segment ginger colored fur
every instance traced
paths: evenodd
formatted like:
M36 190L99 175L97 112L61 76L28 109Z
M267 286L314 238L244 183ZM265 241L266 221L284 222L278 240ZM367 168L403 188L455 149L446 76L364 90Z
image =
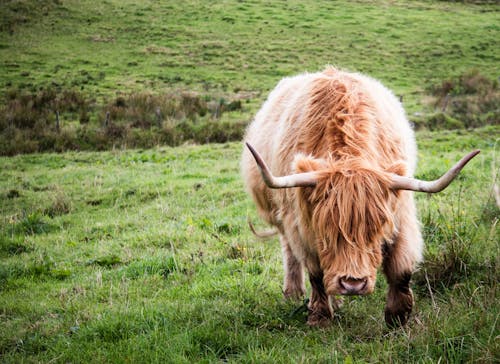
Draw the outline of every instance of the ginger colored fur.
M331 67L320 73L306 74L282 80L272 93L249 127L245 138L262 156L276 176L312 171L320 171L320 179L315 187L272 190L265 186L255 163L249 152L245 150L242 157L242 172L248 191L253 197L260 215L280 232L285 265L285 287L299 287L295 293L285 290L290 297L303 293L303 282L292 282L304 267L309 273L313 288L323 289L332 297L340 292L339 278L367 279L367 294L374 289L377 268L383 263L389 283L402 281L397 277L410 274L421 257L422 243L412 192L390 190L390 173L412 176L416 163L416 147L414 137L401 106L392 93L376 81L363 75L344 72ZM311 317L331 316L329 305L324 302L324 292L313 292L311 298L320 301L309 304L318 312L311 312ZM391 297L398 297L399 288L390 287ZM391 307L399 307L397 302L391 302ZM318 277L322 277L323 284L318 284ZM391 251L386 257L383 251ZM383 250L386 245L393 247Z

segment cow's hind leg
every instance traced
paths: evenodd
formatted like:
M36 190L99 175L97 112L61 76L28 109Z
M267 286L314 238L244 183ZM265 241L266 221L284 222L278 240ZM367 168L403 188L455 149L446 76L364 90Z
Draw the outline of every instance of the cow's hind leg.
M385 311L385 320L387 325L391 328L407 324L414 303L414 299L410 284L411 276L416 264L421 260L422 250L423 244L414 206L413 200L410 195L403 203L405 214L400 217L400 230L392 243L384 245L384 255L383 270L388 282L389 286Z
M284 236L280 233L280 242L282 247L282 251L284 271L284 282L283 293L286 298L299 299L305 295L304 272L302 264L295 256L291 250L288 242Z
M310 273L309 277L311 285L311 296L308 307L309 313L308 317L307 324L311 326L325 326L329 324L333 316L333 312L331 307L327 293L326 293L323 281L323 273L314 274Z

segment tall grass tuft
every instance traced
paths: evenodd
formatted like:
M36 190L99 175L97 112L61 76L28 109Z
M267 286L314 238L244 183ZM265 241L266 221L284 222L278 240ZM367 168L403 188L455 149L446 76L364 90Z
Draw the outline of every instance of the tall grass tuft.
M496 282L495 274L498 270L500 261L496 259L484 259L474 248L481 243L477 240L482 236L479 225L484 224L488 230L489 226L495 230L496 219L485 218L484 211L489 211L490 200L483 203L480 218L467 216L461 208L460 196L457 207L451 209L451 213L443 213L439 208L436 214L428 213L422 218L423 226L424 240L427 246L423 263L414 278L415 286L423 293L442 292L475 277L482 281L482 283L489 284Z

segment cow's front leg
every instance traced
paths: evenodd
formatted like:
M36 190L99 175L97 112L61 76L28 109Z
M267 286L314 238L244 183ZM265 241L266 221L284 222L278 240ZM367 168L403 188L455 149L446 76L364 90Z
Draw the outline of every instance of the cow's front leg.
M280 241L282 248L282 252L284 271L284 284L283 293L285 298L300 299L305 295L304 272L303 266L293 253L286 239L283 235L280 235Z
M385 311L385 320L387 325L391 328L405 325L409 319L414 303L414 299L412 291L409 286L411 278L411 272L408 272L388 278L389 286Z
M328 325L331 321L333 314L332 309L330 305L327 293L326 293L323 281L323 274L321 273L314 274L310 273L309 277L311 285L311 297L308 306L309 315L308 316L307 324L311 326L324 326Z
M384 248L384 252L383 270L387 278L389 286L385 311L385 321L390 328L406 324L410 316L414 303L414 299L410 284L411 277L416 265L422 258L423 243L419 226L412 194L404 190L402 194L398 211L400 212L399 221L399 230L392 243L387 243Z

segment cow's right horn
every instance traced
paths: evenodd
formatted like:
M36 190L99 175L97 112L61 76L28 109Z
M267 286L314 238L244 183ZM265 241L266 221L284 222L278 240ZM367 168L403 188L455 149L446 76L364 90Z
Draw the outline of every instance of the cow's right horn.
M303 187L314 187L317 183L318 176L316 172L309 172L294 174L286 176L278 177L273 176L268 167L258 152L248 143L245 143L252 154L258 166L262 176L265 183L268 187L277 189L280 188Z
M392 176L392 183L391 188L395 190L408 190L420 192L436 193L441 191L447 187L454 179L469 161L478 154L480 153L480 150L476 150L466 155L447 172L443 176L436 180L432 181L424 181L408 177L401 176L394 174Z

